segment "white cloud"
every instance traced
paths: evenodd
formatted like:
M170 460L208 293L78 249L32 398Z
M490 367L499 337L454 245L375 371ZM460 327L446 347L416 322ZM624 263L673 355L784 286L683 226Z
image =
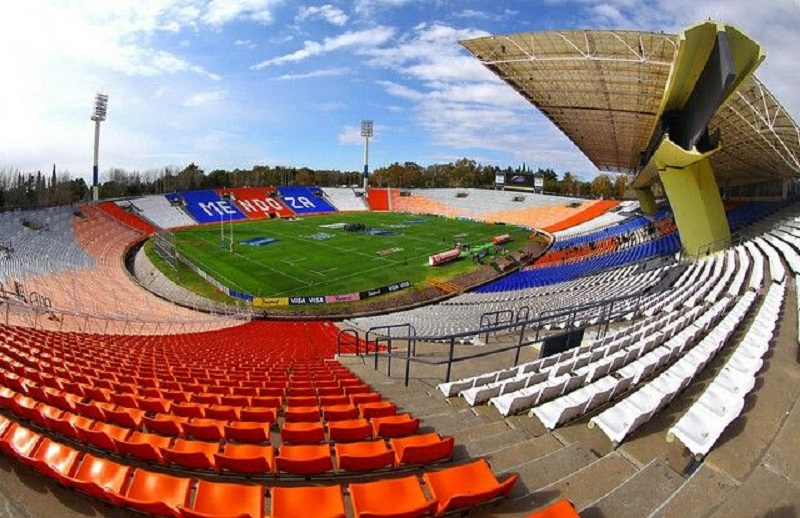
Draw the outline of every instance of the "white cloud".
M273 9L283 2L280 0L211 0L201 20L209 25L220 26L240 18L245 18L264 23L273 23Z
M257 47L257 45L250 40L248 39L244 40L242 39L238 39L234 41L234 45L238 47L243 47L249 49L253 49Z
M394 35L395 31L392 27L379 26L374 28L358 31L349 31L333 37L325 38L322 43L314 41L305 41L303 48L292 53L263 61L250 68L254 70L260 70L269 66L301 61L310 57L350 47L356 51L363 51L384 44Z
M341 26L345 25L349 18L341 9L330 4L326 4L321 6L315 6L301 7L296 17L296 21L304 21L308 19L322 19L334 25Z
M348 145L354 145L363 144L364 138L360 134L360 126L346 125L340 131L337 137L339 144Z
M370 16L375 13L378 9L387 8L396 8L420 0L356 0L354 7L355 13L362 16Z
M349 73L349 69L345 68L334 68L332 69L321 69L303 73L293 74L286 74L273 78L275 80L279 80L284 81L305 79L312 78L341 76Z
M212 90L210 91L198 92L191 95L184 99L181 104L186 107L197 107L216 102L225 98L227 94L224 90Z
M519 12L511 9L506 9L501 13L495 13L472 9L465 9L454 14L454 16L458 18L471 19L475 19L491 21L501 21L506 20L515 15Z

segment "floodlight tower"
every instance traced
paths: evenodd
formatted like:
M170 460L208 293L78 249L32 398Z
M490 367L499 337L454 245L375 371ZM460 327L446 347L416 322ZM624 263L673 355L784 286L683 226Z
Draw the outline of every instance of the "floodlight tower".
M369 160L369 140L373 135L373 120L363 120L361 124L361 135L365 140L364 156L363 187L366 192L368 186Z
M97 93L95 97L94 110L91 116L91 120L95 122L94 153L93 172L92 195L93 201L98 201L99 197L99 172L98 163L99 149L100 127L100 123L106 120L108 99L108 95Z

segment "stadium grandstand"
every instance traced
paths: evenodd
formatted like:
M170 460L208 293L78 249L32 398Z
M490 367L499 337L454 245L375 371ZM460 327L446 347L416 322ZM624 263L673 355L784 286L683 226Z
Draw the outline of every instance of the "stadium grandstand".
M454 516L545 517L795 516L800 505L800 360L800 305L800 205L793 195L800 172L800 130L753 73L764 56L759 46L734 27L708 21L675 35L624 31L562 31L492 36L462 42L466 49L556 123L598 168L633 174L638 200L594 200L486 189L403 189L289 186L206 189L0 214L0 503L8 516L119 516L327 518ZM298 306L356 304L361 294L385 303L334 322L305 311L283 319L270 312L293 297L245 294L237 279L190 259L176 244L181 232L209 232L213 254L233 263L239 247L274 247L293 238L284 229L310 222L315 232L298 240L343 259L342 250L325 243L336 237L376 241L427 223L440 229L453 222L491 237L479 251L494 254L487 265L466 235L432 235L436 246L457 248L430 255L426 273L443 257L473 268L446 279L430 274L414 307L400 305L406 285L297 302ZM215 297L205 297L171 273L183 264L203 279ZM746 194L764 180L781 182L782 196L763 199ZM358 264L405 252L382 244L373 255L350 250ZM401 221L370 229L358 218L385 214ZM239 243L233 238L255 224L273 231ZM263 266L276 278L295 265L285 261ZM511 250L513 231L538 247ZM736 185L741 196L723 198L717 185ZM315 272L323 286L332 274Z

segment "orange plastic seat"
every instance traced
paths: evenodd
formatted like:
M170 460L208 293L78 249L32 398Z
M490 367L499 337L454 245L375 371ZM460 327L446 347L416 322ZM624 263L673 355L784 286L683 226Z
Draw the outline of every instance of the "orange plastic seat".
M145 413L143 410L131 408L116 407L116 408L105 409L106 420L123 427L132 428L138 428Z
M60 419L64 415L63 411L55 406L46 405L42 407L34 416L33 421L43 427L49 428L49 424L51 420Z
M276 421L277 415L277 407L244 407L240 409L240 419L243 421L266 423L272 423Z
M367 395L373 393L371 387L365 384L354 384L352 385L347 385L343 386L344 391L346 395L350 396L359 395Z
M171 414L182 417L200 418L204 417L205 406L194 403L186 403L182 404L174 404L171 408Z
M84 442L106 451L116 451L116 445L115 440L123 440L128 436L131 431L129 428L124 428L110 424L97 422L89 429L81 427L77 428L79 437Z
M500 484L485 459L479 459L477 461L436 472L428 472L423 474L423 478L433 497L439 501L437 514L442 514L452 510L469 508L508 494L517 480L519 475L514 474Z
M356 419L343 421L329 422L327 424L329 440L337 443L359 441L372 438L373 429L369 422L365 419Z
M288 395L293 397L304 396L308 396L308 397L317 395L315 389L310 386L306 387L296 386L290 386L287 391Z
M276 467L280 471L294 474L307 475L324 473L332 470L332 461L328 445L284 445L279 449L279 453L275 458Z
M183 478L137 469L134 473L132 481L125 495L110 491L108 494L111 500L118 505L125 505L149 513L165 516L178 516L179 507L187 504L191 482L191 478Z
M281 428L280 433L281 439L284 443L291 444L310 444L323 442L325 439L325 433L321 422L286 422Z
M74 402L75 413L99 421L107 421L106 410L114 409L114 405L109 403L95 402L91 401L86 403L79 401Z
M289 396L286 400L287 406L292 407L304 407L317 406L317 398L313 396Z
M305 518L309 517L320 518L345 518L346 514L344 501L340 485L318 487L273 487L270 492L270 518Z
M225 396L222 396L221 401L222 405L235 407L238 408L250 406L251 403L250 398L246 395L229 395Z
M352 404L358 406L362 404L369 403L373 403L380 402L382 398L379 393L369 392L364 392L351 395L349 393L348 396Z
M119 495L132 469L128 466L119 464L107 459L96 457L90 454L86 454L78 468L72 476L64 477L63 482L67 485L78 489L84 492L102 499L113 500L113 495Z
M349 397L344 395L320 395L319 400L319 404L324 407L327 406L346 405L350 405L351 401Z
M210 419L195 418L190 421L183 422L183 429L186 435L202 440L215 441L222 439L223 435L222 422Z
M352 483L348 486L354 513L356 518L393 517L413 518L433 514L438 503L435 499L431 500L427 499L416 475L402 478L382 480L364 483Z
M29 462L32 467L44 475L53 477L60 481L69 475L74 467L79 456L79 452L72 448L63 444L55 442L45 437L35 452L30 458Z
M218 452L219 445L216 443L186 440L180 438L175 440L174 445L160 448L162 454L169 463L179 466L194 469L213 469L215 465L214 458L214 454Z
M193 505L189 508L182 506L178 507L182 516L189 518L262 518L264 514L264 504L265 490L264 486L260 486L226 483L212 482L201 480L197 483Z
M158 415L152 418L144 416L141 423L146 427L147 431L167 436L180 436L183 432L183 425L184 419L168 415Z
M390 443L396 455L395 459L398 466L404 464L422 464L449 459L453 456L454 442L454 437L448 437L443 439L436 433L428 433L430 434L412 435L408 437L391 439Z
M206 405L219 405L221 402L221 394L205 393L193 393L191 397L191 402Z
M321 397L340 396L345 396L344 391L338 384L329 386L320 386L318 383L317 388L317 394L321 399Z
M164 462L164 458L160 449L169 447L172 440L171 438L149 433L145 433L134 431L131 436L123 440L115 440L116 445L116 449L120 454L138 458L144 460L155 462Z
M316 422L320 420L320 408L317 406L312 406L310 407L286 407L284 414L284 418L285 422Z
M269 441L269 425L258 422L252 422L236 421L224 425L224 433L226 440L230 440L243 443L263 443Z
M528 515L526 518L581 518L571 502L566 499L561 499L556 502L541 510Z
M238 421L240 418L239 413L239 409L235 407L218 405L219 406L210 406L206 408L205 413L207 418L225 421Z
M358 471L371 471L380 469L388 466L392 466L394 462L394 452L386 446L385 441L376 441L335 444L335 452L339 470Z
M419 428L419 419L413 418L408 414L400 414L386 417L375 418L370 421L373 428L374 437L381 437L388 438L401 437L413 434L417 432Z
M282 397L276 396L256 396L250 398L252 408L253 407L260 407L273 409L281 407L283 401Z
M237 473L272 473L274 464L274 450L272 446L227 443L223 452L214 453L217 469L226 470Z
M145 412L156 413L168 413L171 406L171 401L157 397L137 397L137 407Z
M389 401L381 401L379 402L365 403L357 405L362 418L368 419L385 417L395 415L397 410L396 405Z
M16 423L12 423L7 432L0 442L0 449L10 454L23 462L28 462L31 454L42 438L42 436L35 432Z
M323 418L326 421L338 421L355 419L359 417L358 409L353 404L345 404L341 405L322 406Z

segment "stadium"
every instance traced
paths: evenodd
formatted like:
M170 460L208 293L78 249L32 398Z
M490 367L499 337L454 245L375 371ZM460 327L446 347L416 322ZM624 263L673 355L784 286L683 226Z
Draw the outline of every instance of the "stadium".
M594 200L507 189L454 188L406 189L369 186L365 188L294 185L200 189L1 214L0 309L0 495L9 516L345 517L488 516L506 517L795 516L800 508L800 405L800 314L796 287L800 279L800 128L754 73L766 55L760 45L733 26L708 20L673 34L606 30L530 32L465 40L463 48L544 114L598 169L630 174L637 200Z

